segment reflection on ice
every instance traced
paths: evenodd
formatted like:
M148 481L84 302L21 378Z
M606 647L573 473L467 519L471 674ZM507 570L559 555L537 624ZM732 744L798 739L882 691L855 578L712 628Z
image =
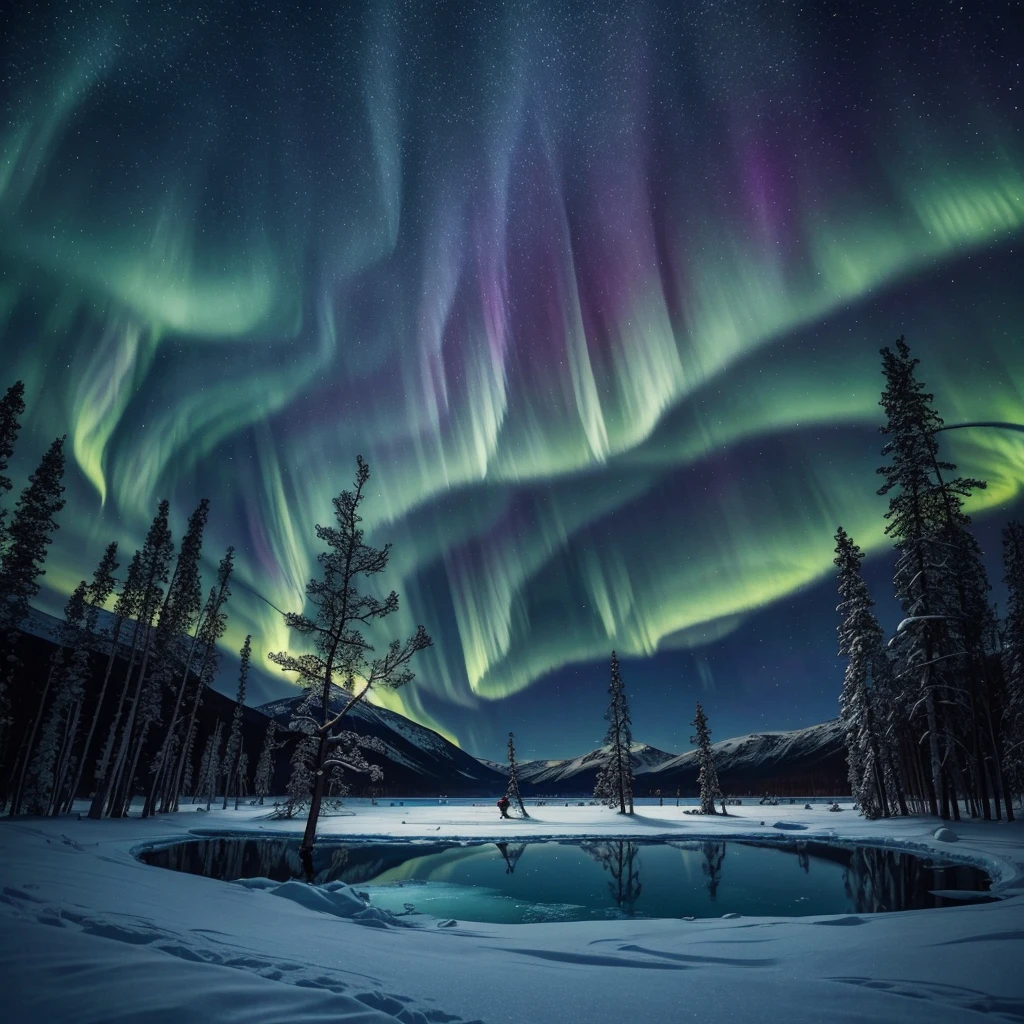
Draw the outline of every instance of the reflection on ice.
M978 869L962 866L938 866L912 855L887 849L847 847L803 841L766 845L735 841L647 842L620 838L585 842L542 841L455 844L448 842L317 844L311 867L314 884L342 881L368 894L372 904L397 914L420 914L474 921L503 923L643 917L793 916L876 913L984 900L989 879ZM198 840L147 852L142 858L150 864L227 880L264 877L280 881L309 877L298 855L298 840L232 838Z

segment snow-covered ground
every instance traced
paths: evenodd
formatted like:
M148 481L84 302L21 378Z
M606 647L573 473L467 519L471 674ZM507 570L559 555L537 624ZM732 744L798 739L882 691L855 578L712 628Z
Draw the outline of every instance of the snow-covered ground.
M594 806L531 806L531 820L500 821L491 803L476 805L356 806L353 814L324 820L322 832L353 837L512 839L535 837L627 836L680 839L781 836L776 821L806 824L800 838L849 837L973 860L992 873L995 891L1012 897L993 904L867 916L709 920L624 920L512 925L465 924L442 928L431 918L414 918L417 927L371 927L270 892L142 865L131 852L142 845L188 837L189 829L297 832L299 823L266 820L264 808L114 821L18 819L0 822L0 1018L5 1022L260 1021L426 1024L430 1022L605 1022L808 1022L939 1022L1024 1021L1024 824L966 822L955 826L960 841L949 845L933 838L936 821L920 819L868 823L848 809L741 806L724 819L685 816L674 806L641 808L632 820Z

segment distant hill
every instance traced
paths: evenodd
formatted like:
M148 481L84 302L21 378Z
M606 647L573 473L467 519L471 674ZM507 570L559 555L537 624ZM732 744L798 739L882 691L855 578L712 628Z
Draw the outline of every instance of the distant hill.
M714 743L715 765L723 791L737 795L770 792L780 795L839 795L848 792L847 770L844 735L839 719L802 729L782 732L761 732ZM696 750L691 750L661 764L645 778L644 783L660 787L664 793L674 792L677 785L684 792L697 790L698 767Z
M506 779L486 763L472 756L433 731L389 710L361 702L344 718L344 728L360 735L375 737L385 745L385 754L368 751L367 758L382 767L385 775L380 787L383 792L399 795L487 795L504 790ZM262 705L256 710L287 727L304 698L303 692ZM331 707L338 711L346 699L341 690L337 690L332 696ZM356 776L347 776L346 780L355 792L365 788Z
M472 756L433 731L387 709L359 703L345 719L345 728L384 743L385 753L369 752L369 759L382 767L385 779L376 787L382 795L498 795L507 786L507 764ZM839 795L848 791L844 738L838 719L807 728L784 732L761 732L714 743L717 770L724 792L735 795L813 795ZM519 761L521 787L524 795L590 795L598 772L609 756L609 750L600 748L569 759ZM659 788L664 796L697 795L696 751L674 755L643 743L633 743L631 753L637 796L653 795ZM292 696L243 710L243 742L253 769L270 717L287 729L305 695L297 691ZM22 626L26 634L21 653L28 675L43 676L60 621L35 609ZM208 689L198 716L195 761L217 722L229 723L235 706L230 697ZM275 766L273 791L283 792L290 770L289 760L298 736L284 731ZM86 692L94 699L102 674L103 655L94 655ZM87 757L93 762L106 730L112 695L108 695L99 730ZM369 781L350 774L347 780L354 794L366 793ZM13 691L14 701L31 701L37 689L32 684ZM158 733L154 730L141 763L146 764L154 752ZM331 700L334 708L343 698L339 689ZM90 780L87 772L81 795L87 795Z

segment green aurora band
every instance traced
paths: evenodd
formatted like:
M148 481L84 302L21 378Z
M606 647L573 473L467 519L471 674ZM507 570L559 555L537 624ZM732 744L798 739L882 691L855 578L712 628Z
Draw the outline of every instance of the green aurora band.
M879 347L905 331L946 422L1024 421L1024 304L1013 249L1024 226L1024 157L1019 109L998 70L1021 40L992 13L901 12L866 29L856 12L786 14L774 5L728 4L697 17L670 5L517 3L472 11L424 3L377 3L315 16L182 3L177 18L121 3L57 10L12 30L5 47L0 169L0 384L23 377L30 403L14 466L22 480L54 433L69 435L68 506L48 564L43 606L54 612L112 538L138 546L160 497L171 497L178 529L200 495L213 501L206 551L210 569L229 542L240 550L226 651L252 632L256 659L294 643L272 606L297 610L318 549L313 530L363 454L374 470L366 524L373 540L395 544L388 581L404 603L388 634L424 623L435 638L413 686L391 697L391 706L466 743L482 737L473 710L526 689L562 666L699 646L742 632L750 614L827 576L838 521L869 551L885 546L874 468L879 462ZM1024 434L983 428L946 433L948 457L990 484L971 504L973 512L1011 506L1024 485Z

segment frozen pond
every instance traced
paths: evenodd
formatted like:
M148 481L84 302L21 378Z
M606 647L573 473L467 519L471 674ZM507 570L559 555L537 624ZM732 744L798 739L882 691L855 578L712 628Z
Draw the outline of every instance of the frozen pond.
M416 913L481 922L509 923L611 919L626 916L646 918L718 917L732 913L748 916L800 916L897 911L945 906L953 900L934 891L965 891L957 903L983 901L990 882L979 868L942 864L893 850L800 842L765 845L735 841L647 842L604 838L597 841L542 841L511 843L320 843L314 851L314 883L341 881L357 887L375 905L396 913ZM227 880L264 876L279 881L306 877L298 853L298 840L233 838L200 839L142 853L147 864Z

